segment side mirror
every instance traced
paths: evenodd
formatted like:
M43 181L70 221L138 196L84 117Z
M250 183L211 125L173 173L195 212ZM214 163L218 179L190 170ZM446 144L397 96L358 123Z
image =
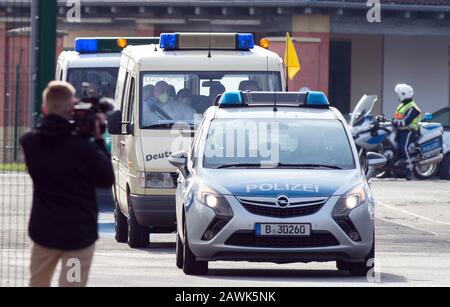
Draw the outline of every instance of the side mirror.
M188 173L187 168L188 157L188 153L184 151L180 151L180 152L173 153L168 159L169 163L176 167L181 173L186 179Z
M119 110L115 110L117 111L112 111L108 116L108 132L112 135L127 135L132 134L132 126L130 123L126 123L122 122L122 112ZM123 125L126 125L126 131L123 130Z
M111 112L108 116L108 130L111 135L121 135L122 133L122 112L119 110L118 110Z
M386 165L387 161L386 157L380 154L372 152L368 152L366 156L366 164L368 168L367 174L367 178L369 179L373 177L374 177L375 174L377 169L384 167Z

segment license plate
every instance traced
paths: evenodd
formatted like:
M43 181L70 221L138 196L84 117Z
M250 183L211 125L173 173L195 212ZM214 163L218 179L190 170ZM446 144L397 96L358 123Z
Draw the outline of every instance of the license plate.
M256 224L256 236L311 236L311 224Z

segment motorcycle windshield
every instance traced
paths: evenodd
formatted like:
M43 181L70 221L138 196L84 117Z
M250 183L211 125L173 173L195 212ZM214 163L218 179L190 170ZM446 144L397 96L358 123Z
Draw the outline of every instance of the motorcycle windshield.
M360 124L364 119L365 117L371 113L375 103L378 99L378 96L374 95L364 95L360 100L352 114L350 121L350 125L352 126L356 126Z

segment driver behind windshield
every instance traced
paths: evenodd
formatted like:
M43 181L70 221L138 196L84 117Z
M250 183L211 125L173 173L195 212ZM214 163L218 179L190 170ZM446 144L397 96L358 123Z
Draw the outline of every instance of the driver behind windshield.
M171 87L166 81L159 81L154 88L154 96L147 100L144 99L142 124L144 127L166 123L184 122L193 123L195 112L188 104L178 102L171 94Z

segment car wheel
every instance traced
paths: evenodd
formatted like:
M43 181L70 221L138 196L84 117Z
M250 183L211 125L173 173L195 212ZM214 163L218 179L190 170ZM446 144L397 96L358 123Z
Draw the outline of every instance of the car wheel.
M183 269L183 244L179 235L180 234L177 234L176 241L176 264L177 268L182 269Z
M374 242L371 250L363 262L352 263L348 263L348 269L349 273L353 276L366 277L369 271L373 269L373 266L368 266L368 261L371 259L375 259L375 242Z
M183 272L187 275L204 275L208 273L208 262L206 261L197 261L194 254L192 252L189 247L186 225L185 223L183 227L184 233L183 256Z
M341 261L337 261L336 265L338 270L341 271L347 271L349 270L349 266L347 262Z
M127 243L128 237L128 223L127 218L122 212L119 205L117 200L115 200L115 208L114 212L115 222L115 238L117 242L122 243Z
M450 154L447 154L441 164L439 172L439 176L443 179L446 180L450 180Z
M129 208L128 229L128 245L132 248L145 248L149 246L150 242L150 231L148 227L145 227L139 224L135 216L134 210L131 205Z

